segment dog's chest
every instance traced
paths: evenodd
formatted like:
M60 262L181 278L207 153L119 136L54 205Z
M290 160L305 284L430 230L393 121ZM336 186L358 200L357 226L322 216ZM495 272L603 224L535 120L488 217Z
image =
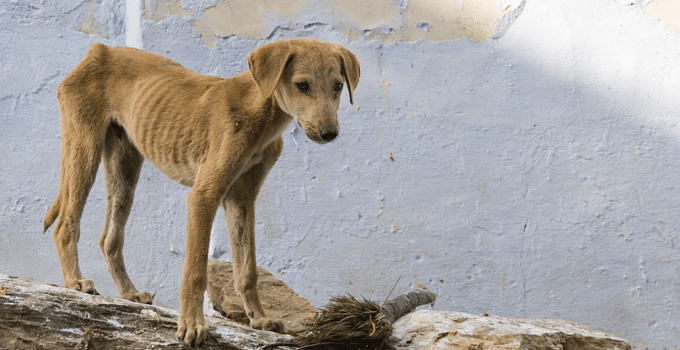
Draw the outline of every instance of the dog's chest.
M156 167L170 179L183 185L191 187L195 181L197 173L201 166L191 161L175 161L167 159L164 160L151 160ZM259 151L254 153L242 162L241 168L237 175L239 176L246 172L263 160L263 152Z

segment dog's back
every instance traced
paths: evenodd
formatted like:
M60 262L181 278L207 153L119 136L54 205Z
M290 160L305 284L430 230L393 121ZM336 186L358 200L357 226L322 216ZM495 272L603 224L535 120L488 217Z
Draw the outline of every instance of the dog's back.
M195 100L196 96L187 96L187 92L194 92L194 95L202 93L211 85L223 79L217 77L198 74L163 56L129 47L109 47L100 43L93 43L83 60L71 71L58 87L57 94L60 104L66 104L70 106L79 102L95 101L98 105L84 105L88 114L97 114L104 107L103 114L119 113L124 117L129 114L139 114L146 106L159 104L161 98L180 98ZM119 121L125 125L124 120Z

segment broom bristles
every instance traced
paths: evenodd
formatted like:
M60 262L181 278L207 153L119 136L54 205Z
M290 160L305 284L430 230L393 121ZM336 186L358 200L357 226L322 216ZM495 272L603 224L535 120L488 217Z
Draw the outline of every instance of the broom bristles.
M348 294L348 296L333 297L325 307L321 308L317 319L308 325L309 333L301 337L301 345L336 343L340 345L347 345L351 344L371 346L380 349L389 349L381 345L387 341L392 331L391 322L381 313L379 304L366 299L360 301Z
M386 303L382 307L375 302L366 299L358 300L351 295L332 297L327 305L319 310L319 315L315 320L307 324L308 334L301 334L298 338L301 346L306 348L343 349L353 348L358 349L374 349L385 350L392 349L390 337L392 332L392 323L419 305L434 303L436 295L428 291L418 290L398 297Z

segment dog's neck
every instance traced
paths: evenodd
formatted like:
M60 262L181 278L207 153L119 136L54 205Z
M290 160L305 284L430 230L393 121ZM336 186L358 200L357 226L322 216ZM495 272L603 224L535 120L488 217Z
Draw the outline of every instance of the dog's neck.
M294 119L293 117L284 110L274 95L267 97L263 97L257 85L252 79L249 72L245 72L234 77L236 82L245 93L243 100L247 102L243 105L245 113L252 116L256 115L260 116L255 119L262 123L260 130L262 135L266 135L262 141L263 145L269 143L277 137L282 134Z
M268 123L267 129L271 128L271 135L277 137L282 134L294 119L294 118L283 109L277 100L274 93L273 95L267 98L265 103L268 107L268 110L266 112L271 118Z

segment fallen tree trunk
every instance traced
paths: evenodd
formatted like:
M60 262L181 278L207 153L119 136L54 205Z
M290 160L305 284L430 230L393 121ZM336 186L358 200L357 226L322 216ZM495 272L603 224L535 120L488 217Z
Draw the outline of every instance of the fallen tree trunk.
M63 288L6 276L0 274L0 349L119 349L187 349L176 338L176 323L178 312L172 309L136 303L121 299L102 296L94 296ZM199 349L258 349L270 343L291 342L292 337L271 332L259 331L227 321L211 317L205 317L211 330L208 338Z
M94 296L55 286L29 281L19 278L0 275L0 349L185 349L189 348L176 340L175 334L178 311L172 309L135 303L112 297ZM527 350L532 349L579 350L632 349L625 340L567 321L543 319L519 319L473 315L459 312L421 310L407 315L393 323L393 345L396 350L472 349ZM294 337L263 331L257 331L224 319L205 317L211 330L208 338L199 349L260 349L271 344L296 342ZM228 306L231 293L222 292L221 303ZM285 311L296 313L310 312L304 304L302 309ZM267 289L283 288L280 284L272 283ZM295 349L296 347L279 346L272 349ZM279 294L290 291L270 291Z

